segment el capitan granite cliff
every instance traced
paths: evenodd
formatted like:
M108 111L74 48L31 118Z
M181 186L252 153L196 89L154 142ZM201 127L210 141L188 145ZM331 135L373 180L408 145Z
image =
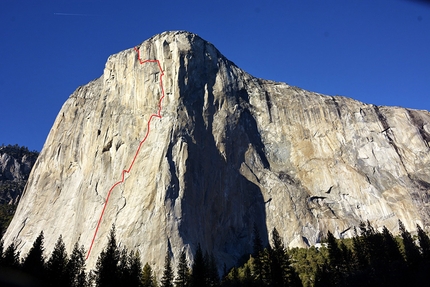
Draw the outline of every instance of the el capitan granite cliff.
M339 96L326 96L281 83L255 78L231 63L211 44L192 33L178 31L159 34L137 46L142 59L158 59L165 74L162 78L165 94L162 104L161 117L152 120L150 134L141 149L131 172L125 175L125 181L113 190L90 257L87 262L90 268L94 266L97 256L105 245L110 228L114 223L120 244L139 251L140 255L160 270L166 250L171 250L174 263L184 247L191 259L199 242L204 250L212 251L219 261L231 266L243 255L252 251L252 232L254 223L263 235L263 241L268 243L269 231L276 227L286 243L296 246L315 244L328 229L338 236L351 236L352 227L367 219L376 227L387 226L393 233L398 231L398 219L402 220L409 230L414 230L417 223L425 228L429 227L430 152L430 112L395 107L374 106ZM37 161L15 215L4 237L6 247L14 240L22 254L26 253L41 230L45 232L45 248L50 251L61 233L69 251L77 241L89 248L107 194L112 185L121 179L121 172L129 166L145 133L150 115L156 113L161 95L159 69L156 63L140 64L135 50L131 48L109 57L101 77L77 89L65 103L60 111Z

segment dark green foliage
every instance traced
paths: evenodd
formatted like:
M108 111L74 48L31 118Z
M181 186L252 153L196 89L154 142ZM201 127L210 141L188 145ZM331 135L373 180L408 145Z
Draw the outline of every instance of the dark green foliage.
M270 264L271 276L271 285L275 287L279 287L283 286L287 284L287 269L289 264L288 259L285 255L284 245L275 227L272 232L272 247L269 251Z
M174 275L173 270L171 264L171 258L168 250L166 253L164 266L163 275L161 281L161 287L173 287L173 281Z
M401 233L401 236L403 240L404 249L404 253L406 261L409 266L413 266L418 264L420 262L421 258L419 250L414 241L410 233L406 229L403 223L399 220L399 229Z
M206 278L207 286L211 286L212 287L217 286L220 284L220 280L218 272L216 260L213 254L211 253L210 255L206 253L205 259L206 269Z
M402 286L406 285L415 286L425 286L430 278L428 271L430 265L425 263L421 258L418 248L409 232L408 232L400 221L399 223L404 250L404 256L402 255L400 247L397 240L392 235L387 228L383 228L382 233L374 229L369 223L360 223L360 236L356 235L352 240L352 249L345 244L345 240L341 241L337 240L329 234L328 235L329 254L330 261L318 267L315 277L315 286ZM418 228L419 240L420 236L425 243L427 235ZM354 264L350 264L351 260Z
M261 278L256 279L252 269L255 264L255 259L250 254L250 259L241 267L237 268L237 267L232 268L228 274L223 278L221 286L226 287L240 287L244 286L249 287L256 286L302 286L301 280L290 261L290 254L285 248L281 238L275 229L272 233L272 247L266 248L259 255L263 270Z
M362 270L368 267L367 251L364 244L362 242L362 238L358 235L356 227L354 227L355 236L354 236L353 240L354 260L355 268L358 269Z
M156 282L154 277L153 274L152 269L148 263L147 262L143 268L141 280L142 285L140 286L145 287L154 287L156 286Z
M245 264L244 268L243 269L243 274L242 285L247 286L254 286L254 281L252 276L251 269L249 264Z
M17 205L4 203L5 204L0 204L0 237L4 235L4 233L9 225L11 221L16 210ZM5 186L0 186L3 187Z
M128 252L127 248L122 248L124 249L119 250L119 254L120 254L118 263L117 267L118 277L120 282L123 283L126 278L128 278L129 273L128 275L129 270L128 267Z
M342 261L341 270L343 270L343 272L349 272L353 269L353 265L354 257L352 250L348 248L344 241L341 241L339 245L339 247L341 251L342 257Z
M398 242L388 229L384 226L382 233L383 241L381 249L384 251L383 257L379 264L378 268L374 268L379 272L375 275L382 281L381 285L393 285L400 282L404 276L403 272L406 268L405 262L401 252L400 246Z
M333 272L337 274L337 273L341 272L341 265L343 264L343 260L342 251L339 247L337 241L334 236L330 231L328 231L327 236L327 247L329 251L329 264L333 270Z
M225 286L236 287L242 286L241 281L239 277L239 273L237 268L235 267L233 267L228 277L228 279L225 284Z
M177 267L177 274L174 282L176 287L188 287L190 284L190 272L188 266L185 250L182 250Z
M23 262L22 267L22 271L37 279L41 281L45 281L45 259L43 254L44 252L44 236L42 231L36 239L33 244L33 245L29 251Z
M264 249L260 257L260 260L262 264L262 277L261 279L263 286L270 286L272 283L272 272L271 268L272 264L271 259L271 249L269 245L268 247Z
M10 144L6 145L2 144L0 147L0 155L6 153L16 158L21 158L25 155L30 156L36 156L36 158L39 154L39 152L35 150L31 151L27 148L29 147L21 146L17 145L19 144L11 145Z
M256 224L254 224L253 231L253 252L252 256L253 258L251 272L253 278L256 283L256 284L261 285L263 284L263 264L261 259L263 255L263 246L259 231Z
M100 254L97 261L95 273L96 277L96 282L98 287L108 287L119 286L120 282L120 274L118 268L120 257L120 252L117 247L115 231L115 225L111 229L109 237L107 246Z
M127 260L128 261L127 268L127 276L128 277L124 278L124 282L126 282L126 286L135 287L143 286L141 284L141 279L142 265L140 260L140 256L138 252L130 252L130 253Z
M383 238L381 234L374 229L371 225L369 221L367 221L367 226L365 226L363 222L363 227L360 226L362 238L362 243L366 251L367 255L368 264L372 266L378 266L384 259L384 251Z
M272 232L272 247L269 251L269 258L271 274L271 286L277 287L288 286L300 286L302 285L298 275L292 267L290 261L289 256L286 251L284 244L276 228L274 228Z
M70 281L68 286L75 287L86 286L87 282L85 271L85 251L83 246L79 247L78 241L75 244L69 260L68 261L66 269L67 271L67 275Z
M19 256L19 252L17 252L15 244L12 242L4 252L2 258L1 262L1 266L7 267L10 268L18 268L20 267Z
M69 275L67 271L68 258L64 243L61 234L55 246L50 258L48 260L46 264L47 284L49 286L67 286L71 280L68 275Z
M302 286L301 281L290 261L290 255L284 245L283 241L275 227L272 232L272 246L258 251L260 249L255 247L260 245L258 244L254 244L254 249L256 249L253 254L253 257L250 253L250 259L241 268L232 268L228 275L223 278L222 286ZM256 237L254 229L254 242Z
M418 238L421 252L423 260L430 263L430 239L428 235L423 231L421 227L417 224Z
M296 271L299 275L303 285L308 287L313 286L315 281L317 272L322 266L328 262L328 249L325 247L316 248L313 246L309 248L295 248L288 250L291 258L292 265Z
M139 254L132 252L128 253L126 248L119 250L116 242L115 227L113 226L110 232L107 247L101 252L96 265L95 276L95 280L98 287L113 286L122 286L135 287L141 286L141 264Z
M369 282L383 286L391 285L396 275L391 272L397 269L397 264L403 263L401 257L399 257L400 251L399 247L389 231L385 228L382 233L376 231L367 221L367 230L363 234L362 239L367 253L368 263L368 267L365 271Z
M202 286L221 287L294 286L391 286L426 286L430 280L430 263L427 258L430 247L430 240L427 234L417 225L418 235L416 241L400 222L401 237L395 238L385 226L380 233L367 222L359 225L360 234L351 239L337 240L332 233L328 232L326 242L327 247L294 248L290 249L285 248L283 241L277 230L273 228L271 246L249 254L249 260L240 267L233 267L220 281L215 257L207 251L204 256L199 243L190 272L185 251L180 252L175 280L171 264L170 252L166 253L164 269L161 285L167 287ZM157 283L151 267L147 262L142 270L139 253L135 252L128 252L126 248L119 250L115 236L115 227L112 227L108 240L108 244L99 256L95 272L85 273L85 250L76 243L69 259L62 238L58 240L45 265L43 254L43 232L39 235L21 265L14 243L5 250L0 240L0 269L10 270L33 279L37 279L41 286L51 286L82 287L97 286L157 287Z
M383 239L383 244L385 252L385 256L384 259L385 259L387 263L397 263L399 264L403 263L403 257L398 243L394 237L388 229L387 229L384 225L382 233Z
M352 251L343 241L339 242L329 230L327 237L327 250L326 261L322 260L320 265L314 268L315 272L315 282L318 282L318 286L342 286L345 284L346 276L353 268L355 260L354 255Z
M318 266L318 267L315 274L314 285L309 285L311 286L320 287L324 287L333 286L335 285L331 283L331 276L330 269L329 271L330 265L327 263L325 263L320 266Z
M203 252L199 243L195 254L194 261L192 267L191 276L191 280L190 282L192 287L200 287L207 286L206 283L206 272L207 272L206 268L206 264L204 259Z
M17 181L17 182L10 180L6 180L2 181L0 175L0 236L1 238L8 227L15 213L17 206L13 199L17 197L17 195L21 194L26 182L25 180Z

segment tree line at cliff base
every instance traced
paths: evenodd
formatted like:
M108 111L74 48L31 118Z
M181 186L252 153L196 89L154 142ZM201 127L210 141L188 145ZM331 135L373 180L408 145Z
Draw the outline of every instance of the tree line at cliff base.
M419 286L430 281L430 239L418 224L417 235L413 236L399 220L400 235L396 237L385 227L380 231L372 227L369 222L360 224L358 228L354 228L355 236L349 239L337 239L329 231L321 247L299 248L286 248L277 230L273 229L271 233L271 243L264 247L258 230L254 227L253 242L253 253L247 255L245 260L229 270L224 266L221 278L219 272L219 265L212 253L204 252L199 243L191 263L187 258L185 250L181 252L176 266L172 266L170 251L166 252L165 261L161 278L156 277L149 262L142 266L139 253L122 248L117 243L114 225L110 232L107 245L99 255L95 269L87 272L85 265L85 249L76 242L70 255L68 255L62 237L59 237L54 248L49 257L45 257L43 231L36 239L28 253L21 259L14 242L5 249L1 240L0 247L0 286L47 286L84 287L89 286L106 287L110 286L145 287L202 287L206 286L217 287L268 286L272 287L295 286Z

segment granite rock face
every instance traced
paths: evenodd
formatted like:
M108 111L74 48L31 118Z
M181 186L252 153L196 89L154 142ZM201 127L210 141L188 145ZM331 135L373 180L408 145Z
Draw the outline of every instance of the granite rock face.
M198 243L228 267L244 254L252 250L252 228L257 226L265 242L270 241L270 232L275 226L289 246L304 246L318 242L329 229L338 236L352 236L352 227L367 219L376 227L387 226L393 233L398 231L397 220L401 219L409 230L414 230L416 224L429 227L430 155L430 112L370 105L345 97L321 95L282 83L255 78L239 68L220 54L214 46L194 34L183 32L165 32L142 43L138 48L142 59L158 59L164 72L163 81L165 96L162 102L161 119L155 117L150 124L151 131L125 181L113 190L90 257L87 262L90 268L94 266L98 255L107 242L107 236L112 224L116 226L118 241L130 249L138 249L144 263L148 261L158 271L162 268L166 249L171 251L174 263L184 247L191 259ZM140 64L135 49L128 49L108 58L102 77L78 88L64 104L51 130L31 176L15 216L5 236L5 246L16 240L22 255L26 253L41 230L45 232L45 249L50 252L61 233L69 251L76 241L89 248L108 191L114 183L121 179L121 172L129 166L145 133L150 115L156 113L161 95L159 69L156 63Z
M32 168L37 158L38 153L34 151L30 151L25 147L20 147L17 145L2 145L0 148L0 204L17 204L22 194L25 185L29 177Z

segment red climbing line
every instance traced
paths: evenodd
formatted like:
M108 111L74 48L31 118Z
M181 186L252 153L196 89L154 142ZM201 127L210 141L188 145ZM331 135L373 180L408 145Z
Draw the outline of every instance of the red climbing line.
M100 216L98 221L97 226L88 251L86 258L87 259L89 258L93 246L102 220L111 194L114 188L125 181L125 173L129 173L133 166L140 151L141 147L148 137L150 130L150 123L154 117L162 119L161 118L162 101L165 96L162 78L164 75L164 71L163 71L159 60L145 60L143 61L140 57L140 53L139 49L135 47L134 49L138 55L138 59L140 64L151 63L157 63L159 69L161 73L159 78L160 82L161 92L162 94L158 102L158 110L156 114L152 114L149 119L147 125L147 130L145 135L143 139L140 143L137 149L133 159L128 169L123 170L121 176L121 180L113 184L109 190Z

